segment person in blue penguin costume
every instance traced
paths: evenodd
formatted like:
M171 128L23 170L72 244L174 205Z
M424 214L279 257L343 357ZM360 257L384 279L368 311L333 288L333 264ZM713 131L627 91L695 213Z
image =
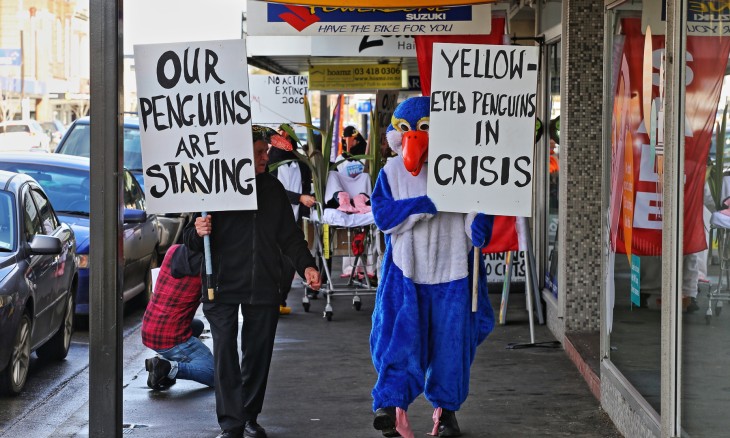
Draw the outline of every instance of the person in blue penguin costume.
M388 161L379 174L371 199L375 223L385 236L386 247L373 315L370 342L372 360L378 375L373 391L374 427L386 436L412 436L406 413L408 406L423 392L435 409L433 435L448 437L461 435L455 415L468 395L471 364L478 346L494 328L494 314L487 296L486 275L481 250L478 277L478 309L475 314L471 310L473 249L489 244L494 216L477 213L463 214L437 211L433 201L426 195L428 134L430 107L430 97L412 97L397 106L387 133L389 145L398 155Z

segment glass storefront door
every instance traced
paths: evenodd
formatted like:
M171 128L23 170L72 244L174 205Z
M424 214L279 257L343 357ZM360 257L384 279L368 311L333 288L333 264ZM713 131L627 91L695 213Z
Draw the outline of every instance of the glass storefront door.
M545 286L557 299L558 289L557 269L558 265L558 244L557 240L558 230L558 195L560 140L560 121L561 41L546 44L547 64L548 107L546 113L546 120L543 125L543 144L547 144L547 158L549 176L546 194L546 246L546 260L544 260Z
M610 90L612 98L611 150L608 223L610 230L610 248L606 289L606 313L610 360L657 413L661 412L661 383L662 229L663 165L664 157L662 127L659 121L663 116L661 79L662 57L665 41L663 29L646 28L640 1L631 1L610 11L612 27L611 65Z
M686 310L681 316L681 379L680 404L682 436L701 437L714 437L727 436L730 432L730 416L726 411L730 406L730 258L730 211L727 206L730 186L730 135L726 109L730 94L730 77L728 73L728 57L730 53L730 27L726 18L730 11L729 2L707 1L685 1L686 19L686 69L684 117L685 121L685 168L688 175L692 168L707 176L693 186L689 180L685 187L688 197L692 197L694 207L690 210L685 205L685 224L691 220L702 232L690 236L698 241L699 245L691 251L685 250L682 291L689 301ZM685 245L689 230L685 230Z

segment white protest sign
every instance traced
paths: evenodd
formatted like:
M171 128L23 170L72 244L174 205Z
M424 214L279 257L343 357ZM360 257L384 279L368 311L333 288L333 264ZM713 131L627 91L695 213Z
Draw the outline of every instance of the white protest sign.
M148 212L159 213L256 209L255 176L245 41L234 40L145 45L136 45L134 49L144 181Z
M250 75L249 80L251 95L251 105L253 124L305 123L304 104L304 99L308 92L308 77L299 75Z
M376 110L375 112L377 120L380 139L378 143L382 150L383 147L388 145L386 132L389 125L391 125L391 120L395 109L398 103L398 91L378 90L376 94Z
M507 269L506 257L508 253L488 253L484 255L485 261L485 271L488 283L494 283L503 282ZM526 279L526 256L525 251L515 251L512 261L511 283L524 283Z
M454 44L436 43L433 47L432 82L428 159L429 167L427 191L439 211L463 212L475 211L498 215L527 217L531 215L532 183L537 81L539 52L537 47Z

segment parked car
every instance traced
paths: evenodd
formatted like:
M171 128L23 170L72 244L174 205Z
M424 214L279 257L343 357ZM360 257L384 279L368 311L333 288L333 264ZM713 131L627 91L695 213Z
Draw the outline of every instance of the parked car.
M46 134L40 124L34 120L15 120L11 121L0 122L0 151L7 152L51 152L50 147L50 136Z
M66 130L65 124L56 119L48 122L40 122L41 126L44 130L50 137L50 149L51 151L55 150L61 139Z
M139 121L137 117L125 117L124 121L123 132L124 167L128 169L135 177L142 188L144 188L141 147L139 127ZM75 156L89 157L91 148L90 137L90 117L85 117L76 120L69 128L56 149L56 153ZM158 260L161 260L168 248L173 244L180 241L183 229L188 221L192 219L192 213L170 213L157 216L160 224L159 234Z
M42 359L63 360L68 352L73 330L75 293L78 285L75 238L71 227L59 220L46 193L32 177L0 171L0 394L18 395L25 385L30 363L30 356L33 351Z
M51 154L0 154L0 170L7 170L26 174L35 178L48 195L61 221L69 224L75 233L77 245L79 276L75 307L76 315L89 315L89 266L92 261L89 258L89 246L90 182L89 159L80 157ZM158 225L156 215L146 214L145 210L146 206L143 191L132 174L125 170L122 175L123 187L122 206L123 212L123 298L125 302L141 293L145 301L152 294L152 278L151 269L157 267Z

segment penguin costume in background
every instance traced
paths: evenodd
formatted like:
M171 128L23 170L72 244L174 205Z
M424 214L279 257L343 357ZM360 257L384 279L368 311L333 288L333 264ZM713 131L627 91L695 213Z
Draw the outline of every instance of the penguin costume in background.
M426 194L428 165L427 160L430 97L414 97L404 101L396 108L387 132L388 145L399 155L390 159L379 174L371 199L372 209L377 227L385 234L386 247L372 321L370 344L373 363L378 375L373 391L374 427L386 436L413 437L406 413L407 408L422 392L435 409L432 435L446 438L461 435L455 414L467 397L469 390L470 367L478 346L494 328L494 315L487 296L486 277L481 250L478 278L478 312L471 311L473 249L489 244L494 217L486 214L438 212L433 202Z

